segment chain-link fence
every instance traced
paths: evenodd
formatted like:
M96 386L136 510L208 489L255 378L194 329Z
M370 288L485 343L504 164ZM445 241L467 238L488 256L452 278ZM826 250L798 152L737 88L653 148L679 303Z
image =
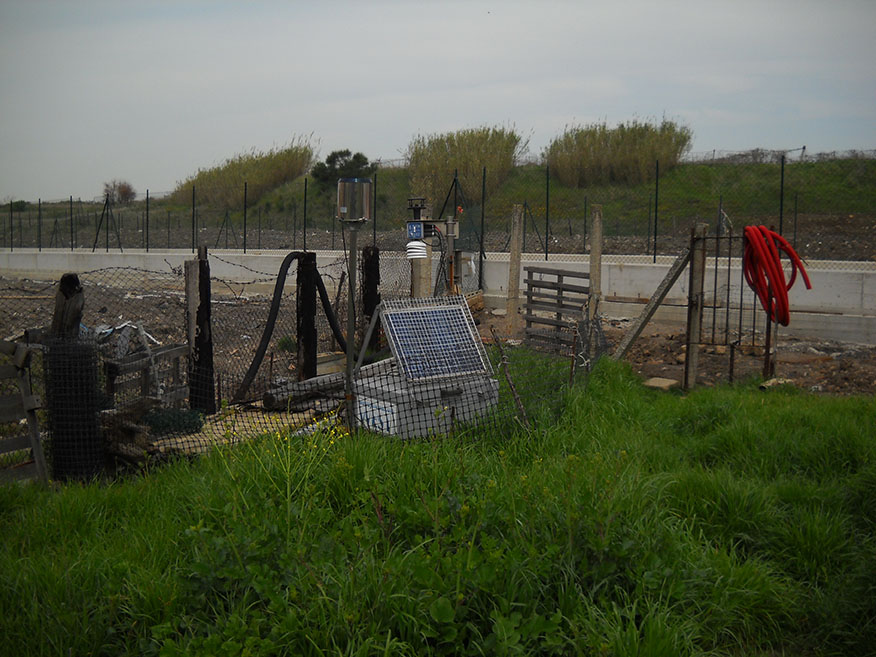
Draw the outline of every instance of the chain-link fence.
M809 156L799 153L756 150L743 153L717 153L690 159L668 170L655 160L649 181L639 184L604 183L578 188L562 184L549 168L536 164L519 165L502 181L492 181L493 173L484 168L479 180L462 180L451 171L446 172L446 195L429 201L434 222L455 218L461 227L457 248L478 255L509 250L511 209L516 203L524 206L524 252L543 254L584 254L588 248L588 219L595 205L602 206L606 254L677 254L686 242L691 224L702 221L715 228L727 218L738 228L749 223L773 226L791 241L803 258L856 261L871 260L876 252L876 151ZM334 218L335 193L303 178L247 207L242 187L238 206L218 208L203 204L193 188L191 206L173 206L163 199L141 200L125 206L73 200L51 203L10 202L0 233L0 248L185 249L294 250L342 250L343 234ZM374 219L360 238L387 251L403 251L406 243L407 198L422 194L411 186L407 168L383 168L373 176Z

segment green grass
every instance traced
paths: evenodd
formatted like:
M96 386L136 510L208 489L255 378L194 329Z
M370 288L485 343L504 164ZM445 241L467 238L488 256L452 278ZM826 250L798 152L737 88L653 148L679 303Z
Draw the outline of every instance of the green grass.
M602 361L586 387L572 390L557 422L542 421L535 432L407 442L365 435L353 439L334 432L305 438L273 435L190 462L178 462L130 480L44 491L34 487L0 488L0 579L5 653L34 655L519 654L649 655L865 655L876 643L876 446L876 401L872 398L817 398L782 389L763 393L754 387L706 389L684 396L645 390L627 367Z

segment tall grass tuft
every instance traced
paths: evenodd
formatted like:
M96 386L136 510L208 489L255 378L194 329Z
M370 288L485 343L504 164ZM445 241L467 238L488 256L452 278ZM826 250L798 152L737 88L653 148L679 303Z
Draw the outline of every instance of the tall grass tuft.
M207 169L199 169L197 173L178 184L170 198L170 202L184 205L191 202L191 188L195 186L198 201L209 206L225 209L243 207L244 182L247 184L247 202L256 203L261 197L277 187L293 180L308 171L313 163L315 155L309 138L294 137L287 145L265 151L252 150L233 156L221 164Z
M655 171L655 161L659 160L661 169L667 171L676 165L690 149L692 141L692 131L687 127L665 119L659 125L635 120L609 128L605 122L579 126L568 126L562 135L553 140L544 153L544 159L550 167L553 175L564 185L578 188L590 185L623 183L628 184L639 184L653 179Z
M502 184L528 147L528 139L524 139L512 128L483 126L451 132L426 136L418 135L409 144L405 155L409 166L412 193L423 196L433 205L442 203L446 196L454 171L458 171L459 181L464 195L469 199L479 199L481 194L482 172L485 166L488 172L486 193L492 193Z

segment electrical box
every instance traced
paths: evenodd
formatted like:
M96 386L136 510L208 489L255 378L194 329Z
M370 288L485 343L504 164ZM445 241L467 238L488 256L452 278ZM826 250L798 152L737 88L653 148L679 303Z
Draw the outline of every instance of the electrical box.
M356 416L360 426L369 430L406 439L447 433L451 432L455 423L472 421L483 415L498 404L499 385L496 379L484 376L461 376L453 379L412 384L400 375L378 379L365 379L357 381L354 385Z
M416 240L423 239L424 235L424 225L422 221L408 221L407 224L407 236L409 240Z

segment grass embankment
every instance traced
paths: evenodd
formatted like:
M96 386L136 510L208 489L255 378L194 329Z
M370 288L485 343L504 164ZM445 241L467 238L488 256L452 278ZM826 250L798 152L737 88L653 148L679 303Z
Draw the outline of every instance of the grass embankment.
M409 654L776 655L866 654L876 643L876 446L876 403L873 398L816 398L786 390L704 389L685 397L644 390L626 367L601 362L586 390L577 389L558 425L531 435L407 443L378 437L272 437L110 485L68 486L57 492L11 487L0 490L3 651L7 654L211 654Z
M719 203L736 227L757 222L776 223L779 213L781 170L780 164L682 163L659 177L659 230L662 235L675 230L688 231L694 219L716 225ZM785 164L784 220L789 226L796 212L802 215L864 215L870 218L876 205L876 160L849 159ZM561 233L569 221L578 233L583 230L583 221L594 204L602 204L606 233L612 235L646 235L653 210L655 190L654 182L635 184L596 184L581 188L566 187L552 177L550 191L550 217L554 232ZM545 213L546 179L544 166L529 165L515 168L506 182L487 202L486 213L506 224L513 204L527 201L535 217L543 219Z
M736 227L754 223L778 223L781 171L779 163L680 163L668 172L661 169L659 188L659 234L687 232L693 220L716 224L720 203ZM876 159L846 159L787 163L785 170L784 225L791 226L795 215L817 222L822 217L842 216L860 222L862 230L869 228L876 205ZM272 181L258 186L235 159L222 167L197 174L204 177L204 186L195 181L196 190L219 184L224 202L210 206L201 190L196 193L200 227L221 227L227 214L238 232L242 229L244 180L248 180L249 231L257 220L263 228L301 229L305 217L304 175L275 181L268 161L255 158L261 181ZM594 184L579 188L565 185L551 173L550 192L551 229L554 234L585 232L585 221L595 204L602 204L606 235L648 235L654 205L655 185L653 181L634 184ZM544 165L519 165L502 174L487 166L486 231L508 232L513 205L526 202L539 231L543 232L547 188ZM388 168L377 171L377 230L401 230L409 217L407 197L424 195L424 190L411 183L412 173L408 168ZM176 245L186 244L191 215L191 180L169 198L151 200L152 244L165 245L165 232L172 223ZM69 246L70 235L68 202L42 205L42 246ZM335 196L332 189L321 190L310 180L307 202L308 227L330 230L334 224ZM73 212L77 242L92 244L102 205L75 202ZM144 201L114 210L127 246L141 242L144 234L136 232L145 213ZM464 196L463 232L480 230L480 163L466 180L477 188ZM14 214L15 246L37 246L37 209L32 203L27 210ZM452 183L452 169L442 179L436 217ZM9 231L0 231L0 247L9 239ZM108 241L116 245L115 234Z

